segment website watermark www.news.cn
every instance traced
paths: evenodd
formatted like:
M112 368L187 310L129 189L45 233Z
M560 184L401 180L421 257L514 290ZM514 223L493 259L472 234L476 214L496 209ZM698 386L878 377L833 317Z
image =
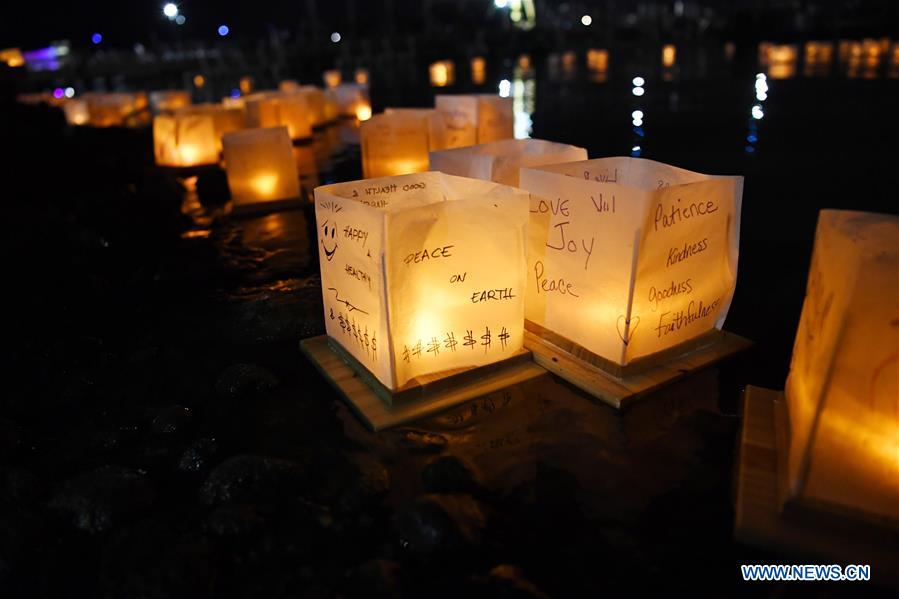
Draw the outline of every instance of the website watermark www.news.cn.
M748 565L741 565L741 571L744 581L869 581L871 576L870 565L851 565L842 566L834 564L828 565L765 565L752 564Z

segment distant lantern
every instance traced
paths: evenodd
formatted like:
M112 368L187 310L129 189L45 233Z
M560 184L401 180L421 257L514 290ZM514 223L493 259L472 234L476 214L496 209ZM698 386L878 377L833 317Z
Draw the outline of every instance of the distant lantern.
M785 392L789 421L787 500L809 505L828 506L899 523L899 324L899 216L847 211L824 210L819 216L808 282Z
M604 369L620 376L632 372L665 350L677 351L706 341L722 327L735 290L743 177L710 176L639 158L611 158L520 169L520 187L532 193L527 318L538 332L547 331L579 347Z
M676 46L672 44L665 44L662 49L662 65L667 68L673 67L676 62Z
M470 64L472 81L475 85L483 85L486 80L486 60L482 57L473 57Z
M145 97L137 94L125 93L89 93L82 96L87 102L90 125L96 127L124 126L132 116L145 108Z
M312 137L312 117L304 95L298 94L271 92L262 92L246 97L246 119L248 127L261 128L266 127L287 126L291 139L306 139Z
M335 184L315 189L315 201L326 331L330 341L364 368L367 378L374 379L389 391L398 391L429 374L496 363L521 353L523 338L526 233L528 202L526 192L492 183L432 172Z
M437 95L435 101L437 110L441 112L446 120L449 133L446 147L451 148L490 142L514 137L514 123L512 99L488 94L478 94L474 95Z
M218 163L219 153L213 117L208 114L175 113L170 115L157 115L153 120L153 136L156 164L161 166L178 167L191 167Z
M435 87L443 87L451 85L455 82L455 66L453 61L447 60L441 60L431 64L429 68L429 76L431 85Z
M587 150L579 147L535 139L506 140L484 144L432 152L430 153L430 169L450 174L494 181L515 187L519 187L519 172L521 168L588 160Z
M362 156L363 174L364 178L370 178L428 171L428 153L430 148L429 115L411 111L393 111L375 116L360 125L360 141Z
M369 85L369 71L364 68L356 68L354 75L354 79L357 84L362 85Z
M278 87L278 91L286 93L298 93L302 88L299 83L295 80L280 80Z
M66 101L63 105L64 112L67 123L71 125L88 125L90 118L90 114L87 100L82 98L73 98Z
M222 149L222 135L245 128L245 112L242 108L236 107L229 107L222 104L209 104L200 104L188 106L176 112L180 115L187 114L208 115L212 117L214 126L214 132L217 149L220 153Z
M333 96L336 102L338 112L342 116L358 118L360 114L361 109L365 115L364 109L367 108L370 116L371 104L368 95L368 90L367 86L355 84L340 84L333 89Z
M795 75L798 56L797 46L789 44L773 44L769 42L763 42L759 44L759 63L767 68L767 75L773 79L787 79L791 78Z
M239 89L242 94L246 95L252 93L254 89L254 82L253 78L248 76L240 77L239 84Z
M19 48L8 48L0 50L0 63L5 63L7 66L13 68L25 66L24 56Z
M171 112L189 105L192 103L190 92L185 90L160 90L150 92L149 97L150 106L153 114L157 114Z
M315 127L320 126L328 122L329 118L326 118L325 103L325 92L320 88L309 85L300 86L297 92L301 94L305 97L309 113L312 126Z
M226 134L223 139L225 165L228 183L235 208L241 208L279 201L299 198L300 192L299 179L291 141L286 127L248 129Z
M339 70L334 69L332 70L328 70L323 73L323 82L327 88L334 88L342 83L342 76Z

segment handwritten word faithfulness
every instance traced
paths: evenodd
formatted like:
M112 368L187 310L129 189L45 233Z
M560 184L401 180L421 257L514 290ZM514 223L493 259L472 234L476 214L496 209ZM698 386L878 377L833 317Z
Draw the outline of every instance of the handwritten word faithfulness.
M659 324L655 329L659 338L677 331L713 314L720 302L720 298L716 298L711 304L704 304L702 300L697 301L691 300L686 309L681 310L674 312L664 312L659 315Z

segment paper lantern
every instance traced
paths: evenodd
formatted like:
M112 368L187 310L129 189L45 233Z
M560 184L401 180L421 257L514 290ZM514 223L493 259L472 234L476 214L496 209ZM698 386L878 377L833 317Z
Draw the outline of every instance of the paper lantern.
M793 352L793 356L785 393L789 417L788 484L790 499L812 504L849 507L856 512L899 521L899 323L899 217L859 212L826 210L820 213L805 298Z
M363 176L369 178L423 172L428 170L429 135L426 117L402 112L392 112L377 115L360 125L360 142L362 154Z
M254 82L253 78L248 76L243 76L239 81L239 88L240 92L244 95L248 95L254 91Z
M161 91L152 91L149 95L149 102L153 114L158 114L166 112L172 112L178 109L188 106L192 103L190 92L185 90L163 90Z
M305 98L312 127L317 127L326 124L329 120L326 115L325 110L325 92L321 89L314 86L305 85L301 87L298 93L302 94Z
M472 82L476 85L483 85L486 79L486 60L482 57L473 57L470 64Z
M443 87L451 85L455 82L455 66L452 60L442 60L432 63L429 67L429 76L431 85L435 87Z
M476 95L438 95L435 99L436 108L443 114L447 122L448 134L445 147L452 148L512 138L514 134L514 124L512 98L503 98L496 95L478 94Z
M219 153L213 117L207 114L176 113L171 115L157 115L153 120L153 136L156 165L175 167L190 167L218 163Z
M278 89L280 92L289 93L298 93L302 88L299 83L295 80L283 80L279 82Z
M639 158L611 158L520 169L520 187L532 193L531 207L527 317L535 325L578 345L596 357L603 368L620 376L638 369L641 360L662 352L696 343L723 325L736 283L742 178L709 176Z
M432 172L330 185L315 189L315 206L319 240L326 333L389 390L398 390L418 376L458 368L486 365L512 356L522 348L527 210L527 194L521 190L481 181Z
M214 133L217 149L220 153L222 150L222 135L245 128L245 113L243 109L208 103L193 105L179 110L178 114L187 114L208 115L213 119Z
M569 145L534 139L506 140L478 145L433 152L430 153L430 168L444 173L493 181L515 187L519 186L519 168L568 162L583 161L588 157L585 149Z
M139 104L140 97L129 93L89 93L82 96L88 103L89 121L90 125L97 127L124 126L128 117L142 108Z
M73 98L63 104L63 108L67 124L80 126L88 124L90 119L90 114L87 100L82 98Z
M312 116L309 110L305 94L293 94L273 92L251 94L246 99L246 121L248 126L256 128L283 126L287 127L291 139L304 139L312 137Z
M672 44L665 44L662 49L662 63L663 67L669 68L674 66L676 62L676 46Z
M355 84L341 84L336 87L333 90L338 112L342 116L347 116L359 119L360 113L371 115L371 105L368 96L368 90L367 86Z
M298 198L300 194L299 181L291 140L285 127L247 129L226 134L223 139L225 165L228 183L235 209L281 200Z
M14 68L25 66L25 60L20 48L8 48L0 50L0 63L5 63L7 67Z
M370 77L368 70L363 68L356 68L354 75L354 79L357 84L362 85L368 85Z
M333 69L335 70L328 70L323 73L323 81L327 89L334 88L342 84L342 76L339 70Z

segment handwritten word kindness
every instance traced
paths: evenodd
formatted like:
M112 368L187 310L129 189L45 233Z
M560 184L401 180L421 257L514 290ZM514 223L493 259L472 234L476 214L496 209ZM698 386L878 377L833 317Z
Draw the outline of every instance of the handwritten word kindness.
M718 211L718 206L714 200L703 200L682 204L682 198L677 198L675 202L666 210L661 202L657 205L654 216L654 230L658 231L661 225L663 229L671 227L695 217L708 215Z
M691 325L714 314L716 309L720 303L720 297L709 304L705 304L702 300L697 301L691 300L686 308L678 311L661 313L659 317L659 324L655 329L659 338Z
M666 267L682 262L697 254L704 252L709 246L707 237L694 243L686 242L683 247L679 247L670 248L666 264Z

